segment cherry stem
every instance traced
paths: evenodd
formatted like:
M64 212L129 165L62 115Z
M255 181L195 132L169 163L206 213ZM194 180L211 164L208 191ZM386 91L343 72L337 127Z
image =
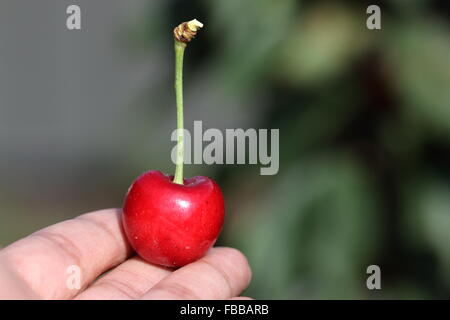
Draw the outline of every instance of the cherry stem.
M186 43L175 40L175 89L176 97L177 119L177 144L176 167L174 179L174 182L178 184L183 184L183 174L184 152L184 136L183 113L183 61Z
M183 178L184 150L184 136L183 113L183 61L185 49L187 45L196 35L198 30L204 25L195 19L187 22L184 22L175 28L173 33L175 41L175 88L176 96L177 118L177 144L176 167L174 179L174 183L180 184L184 185Z

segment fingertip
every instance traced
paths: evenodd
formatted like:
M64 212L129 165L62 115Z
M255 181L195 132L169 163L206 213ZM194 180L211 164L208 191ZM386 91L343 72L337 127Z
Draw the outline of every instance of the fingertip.
M235 297L228 299L230 300L234 300L241 301L239 300L246 301L250 301L254 300L253 298L244 296L238 296L240 297Z
M239 278L243 280L245 287L249 286L252 276L252 271L250 265L246 256L242 252L237 249L229 247L213 247L207 255L219 257L223 262L228 264L235 269L238 274Z
M163 280L143 296L143 299L181 299L185 300L198 299L227 299L238 296L248 286L251 276L251 271L246 257L238 250L231 248L218 247L209 250L207 254L199 260L177 270Z

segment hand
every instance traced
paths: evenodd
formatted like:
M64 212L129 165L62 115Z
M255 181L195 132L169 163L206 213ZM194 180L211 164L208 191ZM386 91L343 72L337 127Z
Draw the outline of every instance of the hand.
M248 286L251 276L251 271L246 259L239 251L229 248L212 248L205 257L180 269L175 270L150 264L136 256L130 257L132 251L127 242L121 226L121 209L108 209L82 215L76 218L48 227L14 243L0 251L0 299L223 299L236 298ZM71 275L67 269L73 265L78 266L80 271L80 289L75 289L68 286L68 279Z

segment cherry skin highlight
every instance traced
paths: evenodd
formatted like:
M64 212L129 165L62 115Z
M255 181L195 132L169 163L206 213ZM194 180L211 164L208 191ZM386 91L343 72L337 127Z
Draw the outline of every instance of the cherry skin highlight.
M219 186L210 178L199 176L183 180L183 184L173 183L173 176L166 175L158 171L148 171L137 178L130 188L126 196L123 211L123 223L125 232L131 245L142 258L151 263L171 267L181 267L202 257L215 242L222 228L224 217L224 199Z

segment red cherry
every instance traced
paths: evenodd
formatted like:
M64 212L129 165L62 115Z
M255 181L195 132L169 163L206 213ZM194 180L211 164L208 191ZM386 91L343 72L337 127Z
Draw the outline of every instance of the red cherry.
M222 193L219 186L210 178L199 176L183 180L183 184L173 183L173 176L165 175L159 171L148 171L137 178L130 188L126 196L123 211L123 221L125 232L132 246L141 257L151 263L173 267L180 267L201 258L215 242L223 225L224 215L224 202Z

